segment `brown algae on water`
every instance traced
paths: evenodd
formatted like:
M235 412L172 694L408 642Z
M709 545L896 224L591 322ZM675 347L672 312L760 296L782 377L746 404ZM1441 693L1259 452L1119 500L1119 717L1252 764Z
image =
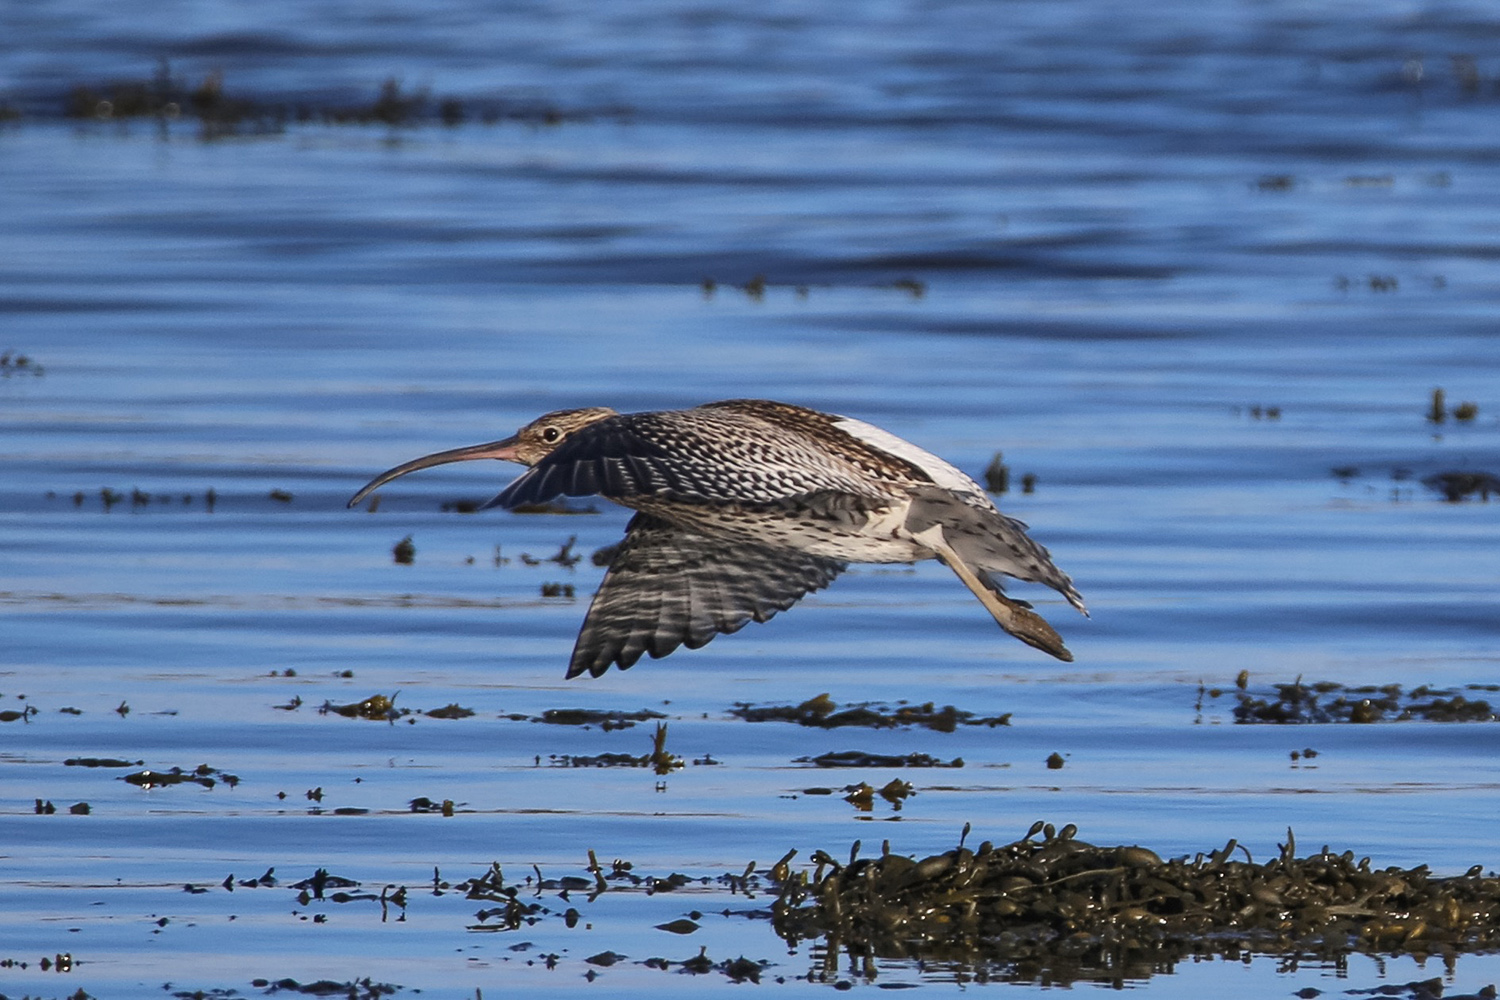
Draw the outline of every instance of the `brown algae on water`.
M651 752L639 755L615 752L593 755L549 754L549 760L554 766L575 767L651 767L657 776L665 776L685 766L684 759L668 752L666 746L668 728L665 723L658 722L653 735ZM717 763L710 758L694 760L694 764Z
M954 758L950 761L944 761L924 753L915 753L903 755L877 754L853 750L826 753L816 756L805 756L792 759L794 763L809 763L822 768L863 768L886 767L940 768L960 768L964 766L963 758Z
M434 709L418 710L395 706L399 692L389 695L378 693L356 702L341 704L325 701L317 710L319 715L337 715L342 717L391 722L404 718L409 723L414 723L418 715L428 718L443 720L456 720L470 718L477 714L474 709L451 703ZM276 710L297 711L303 703L299 696L289 703L271 706Z
M397 694L388 696L377 693L358 702L340 705L327 701L318 709L319 715L335 714L350 718L359 718L384 721L392 721L411 711L407 709L397 709L394 704Z
M1373 869L1370 859L1324 849L1299 860L1291 832L1279 855L1258 864L1233 840L1211 853L1166 860L1140 845L1100 846L1078 840L1073 825L1060 829L1038 822L1025 837L1000 847L987 841L972 850L962 846L921 860L889 853L842 864L822 850L811 855L817 870L792 873L781 883L771 909L773 928L793 948L803 941L822 941L825 976L837 975L845 951L854 967L872 970L873 958L904 958L985 966L996 979L1061 984L1082 980L1117 983L1171 970L1176 961L1264 953L1336 960L1351 953L1451 954L1500 948L1500 878L1474 867L1462 876L1434 877L1426 867Z
M164 125L180 119L197 120L203 139L219 139L237 135L278 133L292 126L381 126L391 128L412 128L435 125L451 128L474 122L488 126L507 122L551 126L600 118L628 119L631 110L618 105L568 109L542 97L524 100L465 99L455 95L434 96L426 88L408 89L395 77L387 77L370 97L353 102L304 94L288 100L284 95L258 96L245 90L231 94L221 72L213 71L194 84L176 77L164 59L150 77L125 78L103 83L78 83L63 98L59 107L65 118L104 122L140 118L153 119Z
M1303 682L1300 678L1293 682L1274 685L1274 693L1253 693L1243 689L1235 692L1234 720L1242 724L1350 723L1365 724L1385 721L1478 722L1497 721L1500 717L1489 701L1469 696L1456 689L1435 688L1424 684L1405 692L1400 684L1348 687L1335 682ZM1468 691L1500 691L1500 685L1468 685Z
M433 870L429 908L454 904L474 913L468 931L507 934L546 924L575 928L597 919L590 909L605 894L630 893L661 899L674 919L663 920L660 905L639 910L642 925L676 936L698 931L705 910L748 921L766 920L795 955L808 942L810 969L796 973L765 961L696 959L630 958L602 939L575 957L544 955L548 969L565 962L604 969L622 963L663 971L713 972L746 982L775 968L777 980L841 981L877 979L876 960L940 963L981 979L1061 985L1090 981L1117 985L1173 972L1177 962L1220 958L1244 961L1259 953L1297 961L1343 962L1351 954L1441 956L1500 950L1500 877L1477 866L1458 876L1434 876L1426 866L1376 868L1369 859L1325 848L1299 859L1291 830L1276 856L1258 862L1233 839L1214 851L1166 859L1144 845L1095 845L1078 839L1076 826L1038 822L1013 843L967 846L968 830L953 849L922 858L893 854L889 840L872 856L862 857L858 840L839 859L823 849L811 852L809 866L793 868L794 849L768 868L754 864L721 875L641 874L623 859L601 864L592 850L587 865L555 876L533 866L520 881L509 881L499 863L455 884ZM225 878L221 888L295 893L298 907L325 923L329 905L378 907L383 918L405 919L409 887L388 884L379 892L320 868L310 878L285 886L270 869L259 879ZM692 890L680 905L669 902L682 890Z
M1009 726L1011 713L993 717L979 717L975 713L957 709L951 705L938 709L932 701L920 705L898 704L894 706L871 702L853 704L841 710L826 692L796 705L755 706L748 703L737 703L730 711L731 715L750 722L783 721L810 727L829 729L850 726L873 728L893 728L905 726L919 726L941 732L953 732L959 726Z
M554 725L588 726L599 725L604 731L631 728L638 722L659 720L667 718L665 714L647 709L631 712L618 710L569 709L547 709L537 718L520 715L510 716L516 720L524 720Z
M1483 502L1488 502L1492 494L1500 495L1500 477L1488 472L1459 470L1433 474L1422 479L1423 484L1442 494L1445 500L1451 503L1457 503L1476 498Z
M212 788L221 781L231 787L235 786L241 781L237 775L231 774L205 764L187 770L177 766L164 771L146 769L121 776L120 780L147 789L189 783L197 784L205 788Z
M45 368L32 357L12 349L7 349L0 353L0 378L24 375L39 377L45 374Z
M459 719L471 717L477 713L472 709L463 707L454 702L441 708L429 710L423 713L426 717L441 719Z

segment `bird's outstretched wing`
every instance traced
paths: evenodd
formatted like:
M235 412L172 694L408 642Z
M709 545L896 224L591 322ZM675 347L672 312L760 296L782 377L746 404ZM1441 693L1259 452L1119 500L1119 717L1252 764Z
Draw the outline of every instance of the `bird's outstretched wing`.
M698 649L720 633L733 633L752 620L762 622L793 605L805 594L825 587L847 566L844 562L795 551L756 546L689 532L646 514L635 515L590 608L575 645L567 676L602 675L612 663L628 669L645 653L660 659L681 645Z

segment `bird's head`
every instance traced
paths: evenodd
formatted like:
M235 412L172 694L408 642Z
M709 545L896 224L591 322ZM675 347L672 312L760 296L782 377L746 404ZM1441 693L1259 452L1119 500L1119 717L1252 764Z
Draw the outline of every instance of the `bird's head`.
M529 423L512 436L503 440L444 451L417 458L383 472L359 490L350 500L348 506L353 507L380 486L409 473L441 464L468 460L489 459L512 461L529 467L542 460L577 430L618 414L615 410L604 406L550 412Z

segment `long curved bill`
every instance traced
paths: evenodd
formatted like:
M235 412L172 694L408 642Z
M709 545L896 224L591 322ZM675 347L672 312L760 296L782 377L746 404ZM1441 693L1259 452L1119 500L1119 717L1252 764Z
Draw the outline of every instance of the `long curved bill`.
M468 460L489 459L517 461L516 449L519 441L514 436L503 440L453 449L423 456L392 468L378 475L358 491L348 502L347 506L353 508L372 492L388 482L412 472L443 464Z

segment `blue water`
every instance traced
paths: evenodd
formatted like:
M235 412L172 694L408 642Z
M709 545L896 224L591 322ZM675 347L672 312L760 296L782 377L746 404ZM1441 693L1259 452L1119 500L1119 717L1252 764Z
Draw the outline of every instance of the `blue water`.
M38 710L0 727L0 960L0 992L103 997L361 977L442 994L575 989L702 992L730 982L646 968L644 958L766 959L792 989L821 959L786 947L717 884L675 894L605 893L571 930L554 918L519 933L470 931L479 904L430 892L434 865L454 883L501 861L509 877L583 875L589 848L648 873L712 876L858 840L920 855L950 847L967 821L980 839L1011 840L1038 818L1077 823L1084 839L1193 854L1237 838L1260 860L1286 838L1449 874L1496 863L1500 730L1488 723L1277 728L1233 724L1233 679L1452 686L1497 682L1496 504L1445 502L1420 480L1448 469L1500 473L1500 348L1496 347L1500 22L1486 4L1173 4L1144 13L1097 2L724 6L651 2L623 6L46 4L0 10L0 103L22 116L0 126L0 344L29 363L0 369L0 711ZM942 567L859 567L773 622L597 680L562 681L567 654L601 569L542 562L573 535L582 554L617 540L627 514L601 501L584 516L442 513L441 502L498 493L514 466L447 465L390 485L373 515L343 505L373 473L425 452L496 438L554 407L670 408L739 395L784 399L873 421L979 475L996 451L1037 488L1001 497L1080 585L1094 618L1078 618L1049 590L1018 586L1059 627L1078 660L1063 666L1007 639ZM64 119L70 88L153 77L161 61L184 88L222 71L225 94L294 108L368 103L388 78L472 109L463 124L333 125L311 120L205 139L194 119ZM1345 969L1207 962L1130 984L1165 997L1352 989L1442 975L1460 993L1500 977L1493 958L1464 956L1452 966L1354 958ZM911 700L1012 716L1009 728L826 732L732 718L735 702L796 703L826 690L838 702ZM674 754L717 760L672 773L553 766L551 755L650 751L651 725L610 732L511 720L564 706L665 712ZM807 787L887 782L897 771L818 770L793 759L843 749L964 758L964 769L902 772L918 795L867 814ZM321 866L370 887L409 886L405 922L370 901L303 906L286 887ZM238 786L141 788L64 760L91 755L236 774ZM416 711L460 703L473 717L387 724L316 712L378 693ZM884 961L876 981L952 991L963 973ZM1433 388L1480 407L1473 421L1426 419ZM713 915L685 939L652 928L696 908ZM455 817L409 812L416 796L456 802ZM220 889L275 866L279 887ZM416 562L397 566L390 548L410 534ZM540 597L543 583L572 583L577 599ZM40 971L39 958L72 954L70 972ZM606 968L582 960L608 948L630 959Z

